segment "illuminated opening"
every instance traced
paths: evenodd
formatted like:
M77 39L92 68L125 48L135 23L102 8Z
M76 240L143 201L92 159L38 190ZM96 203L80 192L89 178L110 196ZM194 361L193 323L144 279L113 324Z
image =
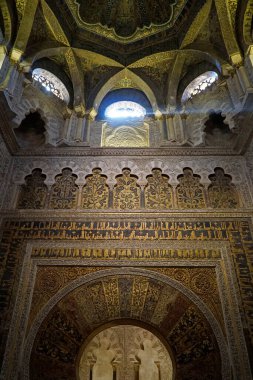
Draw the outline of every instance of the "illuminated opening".
M37 68L33 70L32 75L33 80L40 83L47 91L52 93L59 98L67 103L69 103L70 98L69 95L68 91L65 86L57 76L46 70L41 68Z
M194 96L204 91L210 86L218 79L218 75L216 72L212 71L208 71L194 79L185 89L182 96L182 102L185 102L190 99Z
M113 103L106 108L105 113L105 117L111 119L124 119L128 118L137 119L144 119L146 112L145 108L143 107L139 104L135 102L129 101L120 101Z

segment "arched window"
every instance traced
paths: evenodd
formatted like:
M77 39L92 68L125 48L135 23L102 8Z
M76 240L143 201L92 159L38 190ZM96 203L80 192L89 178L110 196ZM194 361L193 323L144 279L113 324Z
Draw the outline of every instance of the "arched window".
M40 83L47 91L52 93L59 98L67 103L69 103L70 97L67 89L60 79L52 73L51 72L41 68L37 68L33 70L32 75L33 80Z
M182 101L183 103L190 99L194 96L202 92L207 88L213 84L218 78L218 74L216 72L212 71L207 71L194 79L185 89L182 96Z
M108 106L107 107L105 111L105 117L109 119L139 119L144 119L146 112L145 108L136 102L126 100L124 101L118 101L113 103Z

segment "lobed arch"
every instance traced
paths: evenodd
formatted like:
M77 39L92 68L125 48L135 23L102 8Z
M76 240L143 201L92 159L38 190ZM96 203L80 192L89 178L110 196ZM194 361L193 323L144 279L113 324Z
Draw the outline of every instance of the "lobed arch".
M120 378L120 374L124 376L126 370L131 377L139 372L140 359L137 354L147 341L151 343L151 354L155 352L159 373L159 379L176 380L176 363L170 346L162 335L156 329L144 322L130 320L126 319L103 325L90 334L81 348L78 355L77 361L76 376L79 380L89 373L93 372L91 368L94 362L93 353L101 342L109 343L110 347L113 347L114 355L113 364L116 365L113 370L114 374ZM122 339L124 342L122 345ZM149 358L149 360L154 358Z
M15 125L14 129L18 128L24 118L31 113L38 112L45 124L44 127L46 130L45 135L45 139L46 139L45 143L49 143L53 145L56 145L59 139L61 131L55 127L59 125L59 115L52 115L52 113L48 107L44 107L40 98L35 99L35 98L31 99L25 98L22 103L22 108L20 107L17 115L13 121Z

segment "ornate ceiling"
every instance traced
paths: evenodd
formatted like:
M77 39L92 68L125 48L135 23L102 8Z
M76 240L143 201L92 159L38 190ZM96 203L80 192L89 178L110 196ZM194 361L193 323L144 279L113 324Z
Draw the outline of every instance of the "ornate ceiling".
M60 0L53 1L47 0L42 8L50 17L47 6L56 16L66 37L70 37L71 43L73 47L95 51L106 55L123 62L131 60L151 54L154 51L174 50L179 48L181 43L189 31L192 23L198 14L202 12L202 19L198 26L199 30L205 20L212 1L180 0L140 0L136 1L130 0L95 0L81 1L67 0L64 5ZM208 2L208 6L204 4Z
M129 87L139 90L146 94L151 104L155 115L167 114L169 110L180 110L183 91L192 80L207 71L215 71L224 85L223 93L227 92L226 79L243 60L242 48L252 35L252 27L248 28L250 4L242 8L237 0L140 0L136 1L130 0L65 0L40 0L29 3L17 0L13 6L13 12L7 11L7 1L3 0L2 8L4 16L1 27L5 34L6 50L11 62L19 67L28 80L33 69L41 66L46 70L50 71L60 79L66 87L70 95L69 111L64 110L64 104L57 108L64 118L73 111L84 115L94 108L96 113L104 96L114 89ZM3 89L11 75L11 66L6 76L6 83L2 84ZM14 101L12 111L16 114L18 101ZM236 25L236 17L240 19L240 26ZM29 89L26 87L24 96L28 96ZM18 115L17 120L22 120L24 115ZM60 141L60 137L55 137L53 141ZM215 109L216 104L206 108ZM196 141L201 142L201 137L197 137ZM223 92L218 87L217 92Z
M165 29L172 28L177 19L185 6L190 1L184 0L122 0L90 0L86 1L80 0L76 1L68 0L67 3L76 20L83 23L83 28L91 29L101 34L107 33L109 38L120 39L126 38L130 41L151 35Z

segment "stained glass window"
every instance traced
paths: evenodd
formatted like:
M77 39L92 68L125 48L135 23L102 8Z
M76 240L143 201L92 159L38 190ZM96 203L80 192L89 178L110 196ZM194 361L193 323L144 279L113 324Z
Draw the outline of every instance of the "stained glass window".
M56 76L52 73L44 69L40 68L37 68L33 70L32 75L33 80L40 83L47 91L52 93L59 98L67 103L69 102L69 95L68 91L65 86L57 76Z

